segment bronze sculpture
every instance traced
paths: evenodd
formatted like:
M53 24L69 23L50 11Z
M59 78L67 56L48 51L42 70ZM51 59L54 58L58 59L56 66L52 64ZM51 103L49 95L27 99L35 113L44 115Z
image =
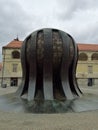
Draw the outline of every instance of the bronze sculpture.
M49 29L44 29L33 32L32 34L27 37L23 43L21 51L21 57L23 72L23 77L22 84L18 91L19 95L21 96L27 94L27 99L28 101L36 99L41 100L55 100L53 99L62 100L72 99L82 94L78 87L75 76L77 62L78 52L76 44L72 37L68 34L62 31L55 29L51 29L47 28Z
M78 87L77 82L75 77L78 54L77 51L78 51L75 42L72 37L68 34L60 30L47 28L45 29L39 30L34 32L25 39L21 50L21 57L23 72L23 76L22 83L20 87L17 92L19 96L24 97L29 101L36 101L34 102L42 101L46 102L47 100L53 103L53 102L58 101L62 101L66 102L66 100L72 100L81 95L82 94L79 88Z

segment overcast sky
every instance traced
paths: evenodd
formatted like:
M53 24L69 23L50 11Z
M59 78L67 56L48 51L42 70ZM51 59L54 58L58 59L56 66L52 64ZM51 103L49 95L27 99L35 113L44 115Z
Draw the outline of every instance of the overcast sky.
M0 56L1 58L2 47L11 41L18 36L20 40L24 40L26 37L28 35L35 30L39 29L40 28L44 28L48 27L55 28L62 30L72 35L76 41L76 42L83 43L98 43L98 0L0 0Z

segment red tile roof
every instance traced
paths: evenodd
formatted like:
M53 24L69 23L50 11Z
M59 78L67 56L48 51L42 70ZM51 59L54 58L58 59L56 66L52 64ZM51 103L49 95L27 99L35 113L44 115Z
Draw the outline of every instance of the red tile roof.
M98 51L98 44L79 44L78 42L78 47L80 51Z
M15 39L9 43L5 46L2 48L20 48L22 45L22 41L20 41L16 39Z
M98 51L98 44L84 44L78 43L78 47L80 51ZM17 40L19 39L15 39L9 43L5 46L2 48L21 48L22 44L22 41Z

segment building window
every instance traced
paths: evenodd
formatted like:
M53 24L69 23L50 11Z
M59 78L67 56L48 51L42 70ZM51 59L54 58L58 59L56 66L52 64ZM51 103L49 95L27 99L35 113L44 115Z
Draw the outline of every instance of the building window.
M13 51L12 54L12 58L17 59L21 58L20 57L20 52L16 51Z
M91 57L91 60L98 60L98 54L97 53L93 53Z
M18 86L18 78L11 78L10 81L10 85L11 87L16 86Z
M13 72L17 72L18 64L13 64L12 67L13 65L12 70Z
M93 67L92 66L88 66L88 73L91 73L89 74L93 73Z
M79 56L79 60L83 61L87 61L88 59L88 58L87 54L83 53L80 53Z

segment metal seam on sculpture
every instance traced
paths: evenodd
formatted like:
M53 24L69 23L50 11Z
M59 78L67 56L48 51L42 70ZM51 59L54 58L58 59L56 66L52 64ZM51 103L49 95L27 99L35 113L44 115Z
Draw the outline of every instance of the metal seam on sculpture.
M82 93L79 88L76 80L76 76L74 75L76 75L76 71L77 59L78 55L77 57L78 53L78 49L76 44L73 38L69 35L69 38L70 36L72 40L74 44L73 43L75 52L74 57L74 61L72 65L72 79L73 83L76 93L78 96L82 94Z
M75 73L76 74L76 68L78 60L78 46L77 48L76 44L74 44L75 48L76 56L76 61L74 65L73 66ZM75 85L76 90L80 93L77 94L81 95L82 93L78 86L76 79L76 75L74 78L74 74L73 76L73 80L76 80L73 82L76 82ZM75 42L73 38L72 37L73 41L74 42Z
M52 39L53 43L53 90L54 98L60 100L65 100L65 98L62 86L61 85L60 71L61 67L62 52L62 43L60 35L58 30L54 30L53 28L52 32L52 36L53 40ZM58 96L59 94L59 98Z
M52 100L53 100L53 76L52 72L53 68L53 63L52 58L53 60L52 56L53 58L52 51L53 53L52 48L53 50L52 41L52 33L51 29L44 29L44 69L43 76L44 80L43 78L44 82L44 85L43 83L44 87L43 86L44 90L44 95L45 99ZM47 42L48 40L48 44Z
M36 36L37 32L35 32L35 33L31 35L31 39L29 44L31 44L30 50L32 50L29 52L32 52L32 55L29 56L28 59L29 57L30 59L29 58L30 63L29 62L30 67L29 72L29 78L28 91L28 100L33 100L35 95L36 81L36 38L37 34ZM31 59L32 59L32 61L30 61L30 60Z
M72 39L74 44L75 52L75 56L74 54L75 59L74 57L75 61L73 65L72 64L73 68L72 71L73 69L73 77L72 77L75 89L76 90L78 95L81 95L82 93L79 88L76 80L76 75L75 77L76 73L76 67L78 59L77 60L78 54L78 49L73 38L70 36Z
M75 87L73 83L73 79L72 80L73 70L72 70L72 66L74 64L75 61L74 60L75 51L72 51L76 49L74 48L74 44L71 37L68 35L70 37L70 49L72 49L73 48L73 50L69 50L73 52L70 52L72 54L70 55L71 57L70 57L72 62L70 63L70 65L69 65L69 79L71 79L69 83L70 83L70 88L73 94L73 96L75 94L77 95L77 93L75 89ZM73 47L71 48L71 46ZM73 53L74 52L74 53Z
M68 49L69 47L69 40L70 40L68 36L68 34L67 36L64 32L60 31L63 42L63 54L64 52L62 60L61 74L62 86L65 94L68 99L73 99L73 95L72 95L69 82L69 78L68 74L69 70L69 62L68 64L69 61L68 60L69 56L68 58L69 54L68 52L65 52L69 50L65 48L67 47ZM64 69L65 68L67 69Z
M36 99L39 98L39 93L41 95L41 99L40 99L41 101L44 97L43 86L43 54L44 56L43 52L44 54L44 49L43 45L44 43L44 39L43 30L39 30L37 34L36 46L36 50L37 54L36 52L37 58L36 57L37 61L36 60L37 67L37 73L36 84L35 97Z
M23 77L22 75L23 79L21 84L21 88L20 86L16 93L18 93L19 97L20 96L23 94L24 90L25 83L26 77L26 69L25 71L26 65L26 61L25 61L26 59L25 55L26 49L26 43L27 41L26 38L22 45L21 52L21 56L22 68L23 69L22 72Z
M24 45L24 52L23 50L24 54L25 54L23 59L22 60L26 61L25 62L24 65L26 69L24 69L25 74L23 74L25 77L24 87L22 95L26 92L27 89L28 91L28 79L29 81L28 76L28 72L27 68L28 70L27 59L27 54L26 56L27 52L27 47L29 40L30 37L28 37L25 42ZM26 60L24 60L24 59L25 59Z
M74 91L76 95L79 96L80 94L79 89L78 91L78 86L77 85L75 76L76 74L76 67L75 67L77 64L77 47L75 43L73 38L69 35L72 40L74 44L73 43L75 52L74 57L74 63L73 61L71 66L72 72L72 81L73 89L73 93Z
M72 79L70 82L71 89L73 93L73 94L78 96L78 93L75 87L76 87L76 83L75 85L76 82L73 81L76 80L76 79L73 80L73 74L75 77L74 72L75 74L73 66L75 63L75 59L74 54L75 56L75 50L74 52L72 60L72 63L70 64L69 77L71 79ZM74 51L75 49L74 43L75 44L70 36L69 34L69 36L71 39L72 45L73 43Z
M70 88L68 86L69 86L69 83L68 83L70 81L66 80L66 78L68 79L68 75L67 74L65 74L68 69L68 68L67 68L68 64L66 63L68 61L68 53L67 53L67 50L68 48L66 48L66 45L68 45L68 41L65 43L66 40L64 39L65 38L65 35L64 32L60 31L61 34L62 40L63 41L63 58L62 58L62 66L61 66L61 78L65 78L64 81L66 85L63 84L63 79L62 79L62 87L63 87L63 89L65 91L64 93L65 93L66 96L67 96L66 90L65 89L66 89L66 87ZM70 92L70 89L69 90L67 89L67 91L69 91ZM66 35L67 37L66 37L68 39L68 36ZM65 65L67 65L66 68ZM65 82L65 79L67 82ZM67 49L65 50L65 48ZM62 74L62 72L64 73ZM62 70L64 70L62 71ZM66 71L64 72L64 71ZM62 75L64 75L62 76ZM65 45L66 44L66 45ZM65 62L66 61L66 62ZM67 72L68 73L68 72ZM67 84L66 83L67 83ZM68 86L67 86L68 85Z

